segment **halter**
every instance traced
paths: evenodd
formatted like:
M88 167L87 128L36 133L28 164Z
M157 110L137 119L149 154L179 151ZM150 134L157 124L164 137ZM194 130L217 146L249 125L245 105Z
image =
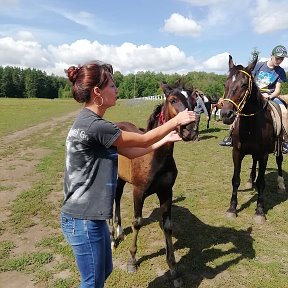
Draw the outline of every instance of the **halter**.
M161 111L157 116L159 116L159 120L158 120L160 125L163 125L165 123L165 119L163 109Z
M248 78L249 82L248 81L248 86L247 90L246 90L244 95L239 104L238 104L232 100L228 98L224 98L223 101L227 101L231 103L235 106L237 110L236 114L243 116L252 116L256 114L257 113L247 114L242 114L241 112L245 105L248 99L251 94L252 88L252 78L250 74L243 70L239 70L239 72L241 72L245 74Z

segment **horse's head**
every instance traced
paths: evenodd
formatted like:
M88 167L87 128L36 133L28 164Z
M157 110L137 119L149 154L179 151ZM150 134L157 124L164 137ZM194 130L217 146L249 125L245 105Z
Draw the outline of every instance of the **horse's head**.
M223 101L223 106L221 110L221 114L222 120L224 124L232 124L237 114L241 113L251 94L253 85L255 85L253 81L252 72L257 62L258 57L245 68L241 65L234 65L233 60L231 55L229 55L229 74L225 83L225 87Z
M165 95L165 100L162 106L162 111L161 111L163 118L162 117L163 122L167 121L176 116L180 112L184 111L186 109L193 111L196 104L196 98L192 94L193 89L186 89L182 91L183 87L177 88L172 88L167 84L161 83L161 87ZM185 141L189 141L197 139L198 131L197 125L195 121L186 125L182 125L178 130L180 137Z

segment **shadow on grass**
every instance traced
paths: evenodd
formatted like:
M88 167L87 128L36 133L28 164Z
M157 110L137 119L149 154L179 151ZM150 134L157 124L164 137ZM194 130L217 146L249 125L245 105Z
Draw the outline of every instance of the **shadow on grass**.
M253 239L250 234L250 229L246 230L237 230L232 228L211 226L206 224L194 215L186 208L176 205L172 205L173 231L173 236L177 239L174 245L175 251L182 249L188 250L187 254L182 256L176 267L182 276L184 282L184 286L191 288L198 287L205 278L211 279L231 266L236 264L243 259L251 259L255 257L255 252L253 248ZM169 268L167 266L167 270L162 276L158 277L148 284L148 288L157 288L170 287L171 283ZM160 208L155 208L149 217L144 219L143 226L148 225L152 222L161 220ZM166 254L164 245L163 249L151 254L141 257L138 261L141 270L141 263L158 256ZM227 243L231 248L227 250L216 247ZM222 264L214 265L210 263L214 261ZM222 260L229 257L229 260ZM181 198L175 201L181 201Z
M267 168L266 171L265 177L266 187L264 191L264 204L265 214L267 214L269 210L271 210L275 207L286 201L288 198L288 187L286 182L285 186L286 184L286 193L282 194L277 193L277 180L278 174L277 169L271 168ZM246 209L252 205L255 205L256 210L256 206L258 194L257 192L255 182L252 189L240 189L239 188L238 193L252 192L250 191L255 190L255 193L247 202L242 204L237 210L238 213ZM283 171L283 178L286 179L288 178L288 173ZM227 203L227 208L229 207L229 203ZM232 192L232 185L231 187L231 194ZM269 173L266 172L269 171Z

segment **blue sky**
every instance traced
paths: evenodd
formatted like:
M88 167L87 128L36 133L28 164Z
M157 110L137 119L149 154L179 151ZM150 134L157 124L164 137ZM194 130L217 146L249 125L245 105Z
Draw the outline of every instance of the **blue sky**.
M64 70L70 66L84 63L90 60L98 59L112 64L114 68L124 74L140 71L149 71L185 74L191 71L202 71L222 74L228 71L228 54L232 55L235 63L246 65L251 58L251 52L256 47L260 52L260 59L264 60L269 57L274 46L281 44L288 48L288 0L132 0L86 0L80 1L68 0L0 0L0 66L8 66L31 67L61 76L65 76ZM288 68L288 58L281 65L287 72Z

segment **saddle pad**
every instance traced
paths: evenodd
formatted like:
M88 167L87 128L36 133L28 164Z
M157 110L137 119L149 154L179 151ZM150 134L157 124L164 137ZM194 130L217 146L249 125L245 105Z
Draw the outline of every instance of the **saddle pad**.
M279 106L280 105L276 103L271 100L269 100L268 103L271 109L271 115L273 120L274 130L275 135L277 138L280 134L282 127L282 123L281 110Z

